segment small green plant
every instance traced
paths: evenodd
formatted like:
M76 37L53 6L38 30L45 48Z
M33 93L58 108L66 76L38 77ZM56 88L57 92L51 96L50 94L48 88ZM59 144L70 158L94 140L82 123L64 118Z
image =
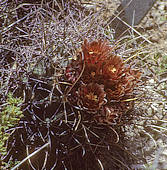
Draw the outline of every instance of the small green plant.
M165 56L162 56L162 61L160 65L161 69L161 72L163 72L167 71L167 55L163 55Z
M159 74L160 72L160 74L166 72L167 70L167 55L162 55L159 53L157 53L154 57L155 60L158 64L159 62L159 68L156 68L157 73Z
M6 154L6 150L5 143L6 141L9 137L11 133L10 128L17 124L17 123L22 116L23 116L20 105L24 102L23 101L21 98L16 98L12 96L14 95L10 92L7 97L6 103L2 106L2 109L0 113L0 154L1 152L0 156L4 156ZM7 131L8 129L8 133Z

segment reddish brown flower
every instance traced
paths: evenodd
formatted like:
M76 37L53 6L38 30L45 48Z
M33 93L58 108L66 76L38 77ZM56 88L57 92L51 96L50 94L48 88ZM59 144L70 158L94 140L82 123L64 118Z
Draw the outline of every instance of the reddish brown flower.
M111 100L115 100L120 101L121 99L125 99L129 97L133 94L134 89L137 85L140 77L139 76L140 74L137 75L138 79L132 75L130 75L129 74L129 72L124 72L125 76L119 80L112 81L114 80L110 79L105 82L105 91L107 95L107 99L110 101ZM127 76L126 74L127 74L128 74Z
M86 64L84 72L82 76L82 80L84 83L88 83L92 82L96 83L94 82L98 83L101 78L102 73L101 72L101 67L97 64Z
M118 56L111 56L111 57L107 59L105 64L104 64L102 73L103 75L103 82L107 96L108 99L111 100L115 100L119 101L120 99L124 99L130 95L134 90L135 86L136 87L141 75L141 74L139 71L131 69L130 67L125 66L122 59Z
M121 117L121 115L130 109L133 103L130 99L134 97L134 90L140 80L141 73L137 70L133 69L129 66L125 65L121 57L112 54L112 49L107 41L97 40L99 41L88 42L85 40L82 46L82 51L77 53L80 59L81 60L73 60L71 64L68 65L65 75L70 82L75 82L77 78L81 75L81 77L77 84L75 85L70 93L68 101L78 108L82 108L86 112L97 113L92 115L95 120L99 123L103 123L110 124L116 123L116 119ZM82 73L82 71L84 64L84 69Z
M103 67L103 73L104 79L109 79L116 80L120 79L123 75L124 71L124 64L122 59L118 56L110 56L105 62L104 66Z
M99 40L97 41L90 42L90 43L86 40L85 39L83 46L82 44L82 49L84 56L85 62L91 64L96 64L105 60L107 56L111 53L112 48L110 47L108 42L106 41Z
M104 91L104 87L105 86L101 85L95 83L91 83L87 85L82 85L79 89L78 91L79 103L81 107L89 111L94 111L92 112L99 110L104 103L105 105L105 97L106 95Z

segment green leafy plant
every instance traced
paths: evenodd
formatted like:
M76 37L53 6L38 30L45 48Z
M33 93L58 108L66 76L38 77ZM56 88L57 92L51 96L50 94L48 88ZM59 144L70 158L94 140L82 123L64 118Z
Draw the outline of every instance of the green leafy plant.
M17 124L17 123L22 116L23 116L20 105L24 102L23 101L21 98L15 98L11 92L10 92L7 97L6 102L2 107L2 109L0 113L0 151L1 155L0 156L4 156L6 154L6 150L5 143L6 141L9 137L12 132L12 129L9 129L12 127Z

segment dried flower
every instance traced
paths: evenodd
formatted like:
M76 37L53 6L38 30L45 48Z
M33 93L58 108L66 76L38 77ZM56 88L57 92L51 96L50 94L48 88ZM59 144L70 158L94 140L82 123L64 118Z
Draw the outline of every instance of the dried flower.
M120 112L119 114L119 110L116 110L110 106L107 106L107 105L103 107L104 108L100 110L99 114L95 115L94 117L95 119L98 123L109 124L111 125L116 124L116 119L118 119Z

